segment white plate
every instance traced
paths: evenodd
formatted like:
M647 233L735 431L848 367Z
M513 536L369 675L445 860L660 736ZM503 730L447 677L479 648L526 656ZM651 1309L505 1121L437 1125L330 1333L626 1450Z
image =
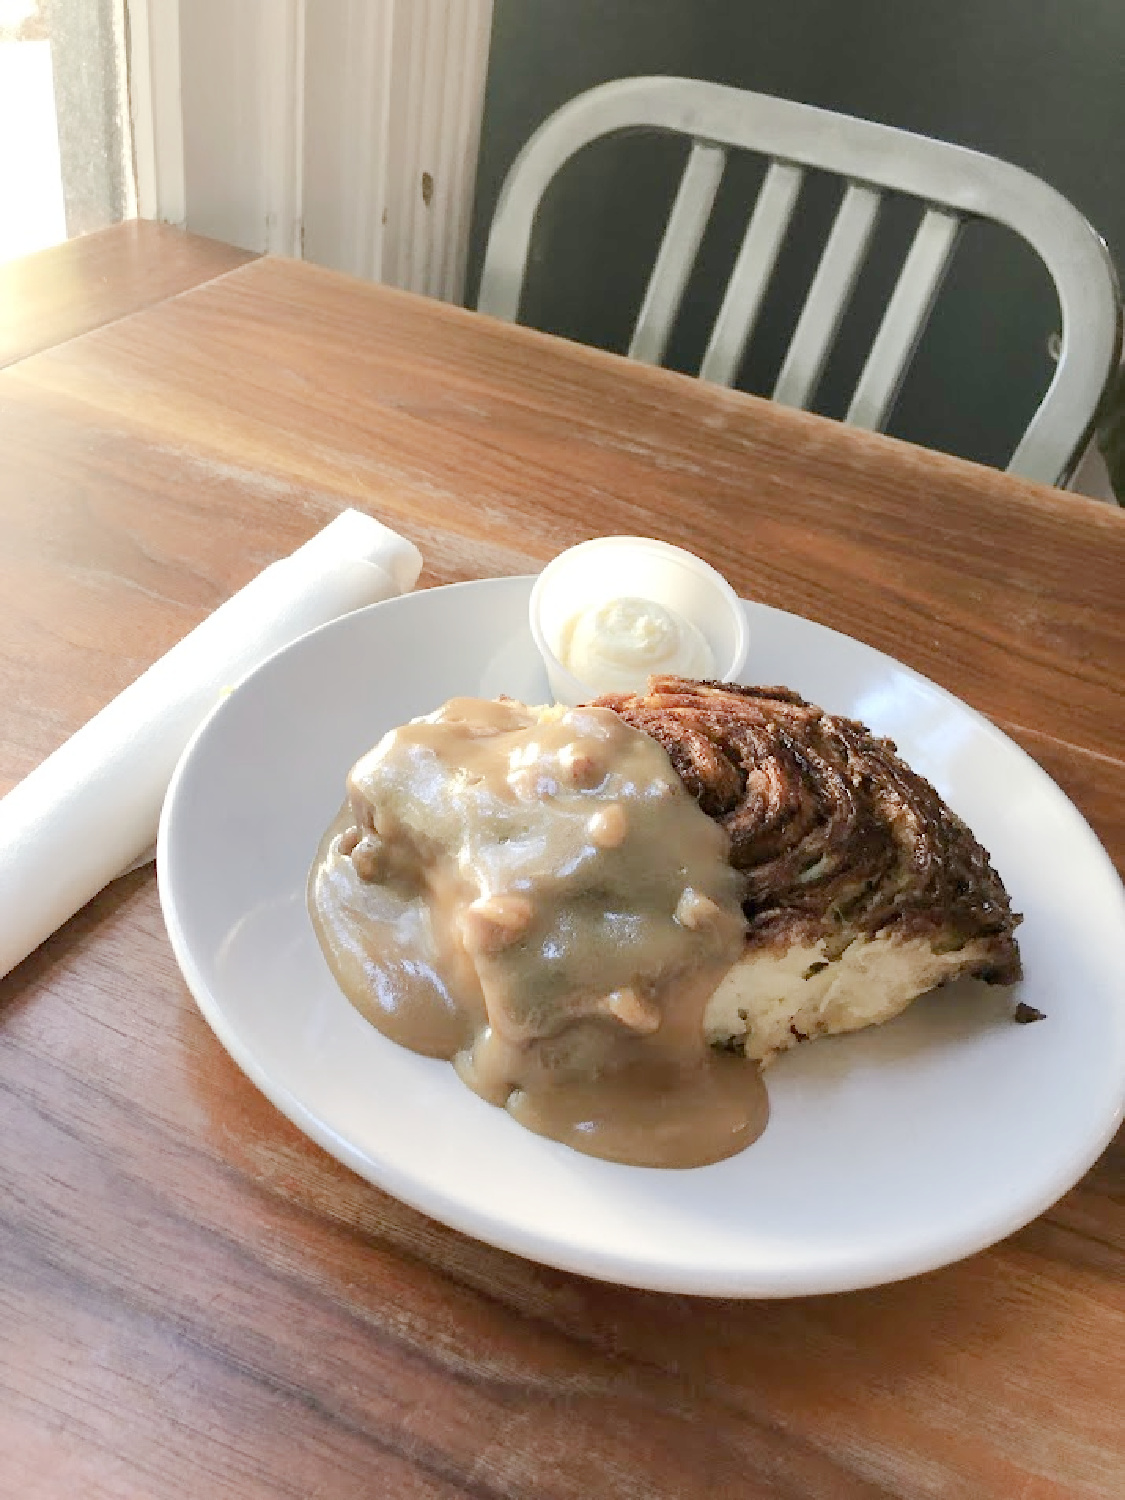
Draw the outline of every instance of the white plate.
M1096 837L1054 783L999 731L940 688L851 638L752 603L749 680L784 684L889 736L978 833L1026 919L1019 935L1026 973L1019 997L1048 1014L1039 1024L1014 1025L1011 993L967 983L925 998L888 1026L794 1050L767 1071L772 1117L764 1136L740 1156L689 1172L633 1168L589 1158L526 1131L461 1085L450 1066L400 1049L363 1020L338 991L305 914L305 877L321 834L339 806L347 767L387 729L460 693L544 701L545 681L525 624L531 579L503 579L436 589L374 606L313 632L265 663L213 712L183 756L165 803L157 862L161 897L173 948L204 1015L236 1062L291 1121L363 1177L446 1224L515 1253L606 1280L678 1292L765 1297L847 1290L920 1273L987 1246L1047 1208L1095 1161L1121 1121L1125 1054L1125 892Z

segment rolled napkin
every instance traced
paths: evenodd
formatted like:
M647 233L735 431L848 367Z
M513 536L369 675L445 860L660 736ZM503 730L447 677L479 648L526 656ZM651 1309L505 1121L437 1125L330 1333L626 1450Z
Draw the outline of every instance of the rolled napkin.
M0 977L8 972L113 879L138 863L155 841L162 803L177 761L196 729L225 691L277 650L312 629L369 604L410 591L423 563L414 545L367 515L348 509L295 553L267 568L161 658L0 801Z

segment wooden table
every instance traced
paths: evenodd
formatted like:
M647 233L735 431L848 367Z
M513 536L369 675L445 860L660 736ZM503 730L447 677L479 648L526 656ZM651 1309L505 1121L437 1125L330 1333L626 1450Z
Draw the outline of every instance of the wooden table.
M35 255L0 264L0 363L1 367L174 296L255 258L251 253L162 224L133 220L59 245Z
M198 1015L171 956L150 869L117 882L0 986L0 1494L24 1497L527 1497L923 1497L1036 1500L1124 1494L1125 1254L1121 1140L1054 1210L991 1251L940 1272L872 1292L783 1303L743 1304L627 1291L542 1268L472 1242L385 1197L309 1144L242 1078ZM1121 867L1125 862L1125 517L1115 510L702 384L295 263L262 259L12 366L0 375L0 783L6 788L265 563L291 550L349 504L414 537L427 557L423 584L528 570L593 532L649 532L700 551L744 592L839 628L903 659L981 708L1039 759L1082 808Z

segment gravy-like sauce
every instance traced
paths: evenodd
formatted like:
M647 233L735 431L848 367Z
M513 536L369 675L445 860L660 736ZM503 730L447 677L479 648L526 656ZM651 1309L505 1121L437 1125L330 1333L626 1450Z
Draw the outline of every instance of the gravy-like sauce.
M745 931L737 876L728 863L728 837L688 795L661 746L607 709L539 710L511 702L454 699L435 713L391 732L348 774L346 806L323 839L309 880L309 907L319 939L345 995L388 1037L418 1052L451 1060L464 1082L529 1128L595 1156L650 1166L690 1166L715 1161L741 1150L763 1130L769 1108L755 1065L706 1046L702 1020L709 996L742 951Z

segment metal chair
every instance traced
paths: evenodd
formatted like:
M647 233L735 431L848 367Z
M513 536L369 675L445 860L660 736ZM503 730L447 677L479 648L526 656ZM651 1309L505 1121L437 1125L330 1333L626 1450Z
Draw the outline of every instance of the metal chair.
M771 158L702 360L699 377L729 386L736 377L797 202L806 169L837 174L847 184L772 394L776 401L803 408L813 396L862 265L885 192L921 200L922 216L847 409L846 422L880 430L889 414L964 224L973 219L991 220L1019 234L1038 254L1054 279L1063 321L1055 376L1007 466L1013 474L1051 484L1066 482L1089 436L1100 401L1116 369L1121 345L1121 305L1114 270L1103 242L1083 216L1053 188L1018 167L968 149L809 106L698 80L643 76L612 82L576 97L550 117L527 142L506 178L490 230L477 309L508 320L517 320L532 228L542 195L559 168L578 150L607 133L644 128L687 135L693 143L630 342L629 357L653 364L661 362L732 146Z

